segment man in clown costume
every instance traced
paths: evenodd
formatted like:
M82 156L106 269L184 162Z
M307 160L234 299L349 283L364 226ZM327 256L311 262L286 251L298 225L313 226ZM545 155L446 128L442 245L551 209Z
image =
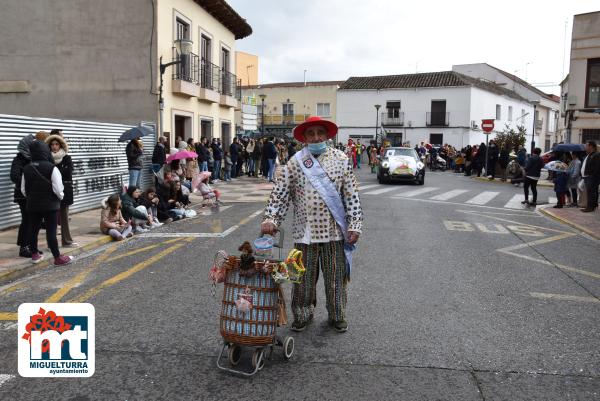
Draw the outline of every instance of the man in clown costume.
M261 233L274 235L282 223L290 205L293 204L294 215L293 224L294 248L301 250L306 271L302 283L294 284L292 292L292 308L294 319L291 330L302 331L312 322L316 301L316 285L320 271L324 279L327 311L330 325L339 332L345 332L349 326L346 320L347 285L350 278L352 255L362 230L363 215L352 163L344 153L327 145L327 140L335 137L338 129L334 123L317 117L310 117L302 124L294 128L294 138L305 145L302 150L296 153L281 170L270 197L261 226Z

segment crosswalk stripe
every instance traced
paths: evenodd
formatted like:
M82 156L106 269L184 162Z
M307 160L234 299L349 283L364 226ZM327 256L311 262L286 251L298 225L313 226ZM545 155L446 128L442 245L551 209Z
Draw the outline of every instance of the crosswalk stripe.
M462 190L458 189L456 190L452 190L442 194L431 197L430 199L435 200L448 200L452 198L456 197L464 193L468 192L468 190Z
M500 192L488 191L483 191L483 192L474 197L466 202L466 203L471 204L483 205L487 203L497 196Z
M400 187L392 186L390 187L388 187L372 191L364 193L366 194L364 195L376 195L392 191L398 190L399 188Z
M520 194L515 194L504 206L505 208L516 209L525 209L526 205L521 203L524 199L524 195Z
M381 186L379 184L375 184L371 185L361 186L359 183L359 190L365 190L371 188L377 187Z
M399 195L401 197L412 197L434 191L438 189L440 189L436 187L427 187L407 192Z

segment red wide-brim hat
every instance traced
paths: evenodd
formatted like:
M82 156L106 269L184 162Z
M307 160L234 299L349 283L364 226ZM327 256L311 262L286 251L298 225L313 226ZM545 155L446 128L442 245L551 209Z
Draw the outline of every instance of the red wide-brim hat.
M293 130L293 135L295 139L301 142L305 142L304 133L306 129L312 126L323 126L327 131L328 135L328 139L332 138L338 133L338 128L336 124L328 120L324 120L317 116L307 118L305 122L297 126Z

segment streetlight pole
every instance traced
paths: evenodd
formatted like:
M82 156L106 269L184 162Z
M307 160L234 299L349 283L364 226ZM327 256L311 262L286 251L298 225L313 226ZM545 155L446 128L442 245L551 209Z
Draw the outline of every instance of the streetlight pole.
M180 55L179 59L163 64L162 61L162 56L160 56L159 61L160 80L159 91L159 136L163 136L164 130L163 131L164 117L164 109L163 86L163 76L167 68L172 65L180 64L184 61L180 57L187 55L191 51L192 41L188 39L179 39L174 42L179 45Z
M376 138L376 144L379 148L379 144L378 127L379 123L378 122L378 115L379 115L378 111L381 106L382 105L377 104L373 106L376 108L376 129L375 134Z
M264 119L265 101L266 95L264 94L260 94L259 96L261 100L261 133L264 137L265 134L264 125Z
M534 140L537 120L536 108L537 106L540 102L536 100L535 100L530 103L532 103L534 108L533 117L532 137L531 140L531 147L530 151L532 155L535 147L535 138Z

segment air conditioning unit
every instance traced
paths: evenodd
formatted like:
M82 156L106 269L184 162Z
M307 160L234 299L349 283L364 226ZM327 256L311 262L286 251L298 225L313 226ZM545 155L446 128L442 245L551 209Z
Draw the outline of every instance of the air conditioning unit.
M573 95L569 95L571 96L568 96L568 104L569 106L573 106L577 105L577 96Z
M478 129L479 127L476 121L474 120L472 120L471 123L471 128L474 129Z

